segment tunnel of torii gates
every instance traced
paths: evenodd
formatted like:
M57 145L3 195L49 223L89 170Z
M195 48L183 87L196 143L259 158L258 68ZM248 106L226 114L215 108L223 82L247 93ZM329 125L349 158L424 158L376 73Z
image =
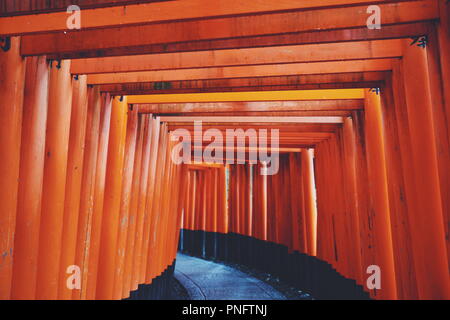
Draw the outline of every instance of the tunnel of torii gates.
M159 299L172 275L178 249L196 256L243 264L271 273L317 298L449 299L450 125L450 4L444 0L393 1L377 0L251 1L229 0L220 3L209 0L148 1L70 1L81 7L81 30L67 30L66 1L0 1L0 299ZM249 161L249 141L230 150L244 152L246 160L232 165L226 155L209 162L197 156L211 143L201 137L209 128L221 133L237 128L269 131L269 144L265 151L280 153L278 174L262 175L268 163ZM177 164L171 160L177 128L192 133L191 163ZM380 7L382 28L368 29L368 4ZM378 266L381 286L367 287L367 280ZM279 145L273 149L270 144L271 129L279 129ZM194 120L203 121L201 134L194 134ZM70 287L69 276L79 275Z

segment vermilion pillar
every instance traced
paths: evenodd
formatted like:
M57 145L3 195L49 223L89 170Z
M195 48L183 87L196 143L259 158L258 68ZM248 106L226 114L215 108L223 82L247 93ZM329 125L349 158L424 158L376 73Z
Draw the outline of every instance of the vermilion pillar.
M144 222L147 199L148 176L151 146L151 131L149 115L143 115L144 136L143 145L140 179L140 184L138 194L137 221L136 219L136 235L133 260L132 283L132 290L136 290L138 288L139 280L139 275L142 258L142 248L143 238Z
M98 273L96 295L97 299L113 299L114 278L116 266L115 263L117 244L119 221L121 193L122 189L123 173L124 150L126 137L127 111L127 104L126 97L115 97L112 102L111 125L111 130L109 142L104 203L100 251L98 269Z
M313 149L305 149L302 153L302 165L304 192L306 224L307 228L307 232L306 232L308 239L307 243L308 245L308 253L314 257L317 253L317 213L315 195L314 171L313 162Z
M6 52L0 51L0 72L2 75L0 79L0 109L1 113L0 122L0 148L2 151L2 164L0 167L0 253L2 256L0 263L0 299L9 299L10 295L13 257L14 235L16 216L20 155L21 137L22 108L25 73L25 60L21 58L19 54L20 46L20 38L13 37L11 40L11 48Z
M94 187L94 200L89 239L89 247L87 259L87 273L86 299L91 300L96 298L97 279L100 247L104 201L105 188L108 151L111 123L111 118L112 100L109 94L101 95L101 108L99 134L98 147Z
M56 299L58 295L58 285L60 266L64 212L68 151L72 103L72 81L70 73L70 61L63 61L59 62L53 61L51 65L49 91L48 114L46 137L44 177L39 242L38 270L36 299Z
M61 259L59 281L59 287L58 298L66 300L71 299L73 294L72 289L67 288L67 277L73 273L67 273L68 267L75 265L79 211L80 207L81 187L85 146L86 128L88 102L87 101L87 76L76 76L73 81L73 96L68 155L68 160L66 182L63 229L62 238Z
M253 194L252 175L254 167L253 165L249 164L248 164L245 171L246 177L246 210L246 235L249 236L253 236L253 229L252 227L253 219L252 194Z
M335 236L334 219L332 213L330 210L330 205L335 203L331 199L330 191L331 183L330 171L332 167L329 163L330 161L330 155L329 151L330 145L330 139L319 144L316 149L317 182L318 212L318 226L317 253L318 257L333 264L336 260L336 251L337 253Z
M147 209L148 213L147 222L144 228L144 241L143 250L144 252L141 264L141 268L140 272L142 277L142 280L148 283L151 281L150 276L147 270L149 270L149 263L151 263L150 244L150 239L154 230L155 214L156 203L159 199L155 196L156 190L155 186L157 171L157 163L159 150L159 143L161 131L160 120L158 117L152 117L151 122L152 123L151 128L152 131L151 136L151 150L149 168L149 173L147 195Z
M75 259L75 265L79 266L82 274L81 285L81 289L73 290L73 299L86 299L89 262L89 255L91 247L92 217L93 219L94 200L95 178L97 170L97 158L98 152L101 106L100 94L98 88L88 88L88 107L85 146L80 198L80 203L78 223L77 241Z
M380 96L375 93L371 92L366 94L365 114L367 157L369 173L369 181L372 199L372 207L370 219L372 227L376 254L375 260L370 263L379 266L382 272L382 287L380 291L380 297L386 299L397 299L397 294L393 248L393 243L391 227L389 202L387 184L387 179L385 149L383 138L383 133Z
M153 264L154 270L152 274L152 279L160 275L163 270L164 258L165 252L163 252L164 245L163 244L163 240L165 236L166 222L166 212L169 202L167 195L167 191L169 186L170 172L171 169L169 160L170 154L170 143L167 132L167 125L161 126L161 131L160 135L162 139L161 159L160 163L161 169L160 190L161 191L159 199L160 205L158 213L159 214L158 223L155 228L155 235L156 235L154 243L155 248L154 251Z
M176 208L177 212L176 211L177 217L177 222L174 230L175 234L174 240L172 246L173 253L172 258L175 259L178 251L178 245L180 241L180 231L183 227L183 213L186 207L187 201L187 193L189 189L189 185L188 178L189 178L187 164L182 164L177 166L177 170L180 171L178 175L180 180L178 187L178 194L179 202Z
M27 60L25 86L25 96L23 106L22 140L27 142L21 146L19 189L17 205L17 217L14 246L15 250L11 299L34 299L36 291L37 267L42 192L45 154L45 137L47 118L49 68L45 57L31 57Z
M121 194L119 218L119 225L115 265L116 263L113 299L119 300L123 298L125 264L126 250L129 228L130 205L131 201L132 183L135 159L138 123L138 115L137 110L130 108L128 112L126 131L126 136L123 167L123 178Z
M147 258L146 275L150 281L159 274L158 264L160 260L159 253L159 245L158 240L160 236L160 229L162 222L162 209L164 206L162 196L163 194L164 178L166 166L165 165L165 161L167 153L167 145L166 126L159 126L159 136L158 143L159 147L157 158L155 163L156 171L154 188L155 188L153 209L154 215L152 218L151 230L152 234L149 244L149 248L147 253L148 257Z
M196 216L195 217L196 206L196 202L197 186L197 172L192 170L191 175L191 190L192 190L190 194L190 218L189 229L191 230L195 230L196 220L195 222Z
M404 106L397 105L401 101L396 101L395 96L399 92L394 92L400 88L397 88L393 91L393 86L392 75L386 79L386 85L381 95L382 103L383 120L385 131L386 159L386 166L388 178L388 185L391 219L393 242L394 255L396 271L398 299L418 299L411 236L409 217L413 211L418 209L413 202L415 198L411 190L415 188L415 184L407 177L411 175L412 169L408 168L410 162L410 157L405 151L408 147L409 134L405 134L408 128L403 121L400 127L397 116L402 114L395 114L400 108L405 110Z
M255 174L261 175L260 176L260 207L261 211L260 216L261 221L259 225L260 225L260 232L261 240L267 241L267 230L268 232L267 225L267 215L268 205L267 200L268 202L267 191L267 175L263 173L262 175L260 171ZM266 167L266 163L263 163L262 167L265 172Z
M430 32L428 36L427 51L427 58L433 107L434 125L437 151L439 155L438 160L439 175L441 187L442 210L443 208L448 263L450 269L450 166L447 165L450 161L450 61L450 3L447 1L440 1L440 20L435 29Z
M411 228L419 297L423 299L445 299L450 297L450 285L444 223L438 166L436 140L433 119L433 106L428 71L426 50L416 46L411 46L405 41L403 64L403 79L405 87L406 101L412 151L412 159L417 190L416 195L419 210L411 215Z
M137 212L139 196L138 197L139 192L141 167L142 158L143 142L144 135L143 118L142 116L138 116L138 131L135 155L134 163L133 178L131 197L130 201L129 218L127 238L127 244L125 254L126 253L124 271L124 284L122 292L124 298L129 296L132 286L132 272L136 232L135 234L136 226Z
M156 159L153 159L155 167L154 186L154 194L151 201L153 201L152 208L153 214L150 228L150 232L152 233L146 254L147 256L147 264L145 267L145 279L151 280L158 275L158 263L159 259L158 245L158 241L160 234L161 219L162 215L161 211L164 206L162 197L163 193L162 190L164 181L165 169L165 161L167 153L167 145L166 126L159 126L158 129L159 133L157 135L158 139L155 138L155 143L158 141L158 151Z
M227 234L229 230L228 219L228 214L227 191L227 186L226 167L219 168L219 203L220 207L218 211L218 232L225 234Z
M301 171L301 154L295 153L291 153L289 156L290 180L290 190L291 196L290 196L292 216L291 227L293 236L292 241L292 250L305 253L306 251L306 244L305 233L306 227L304 221L302 203L303 205L302 196L302 190L303 190L301 182L302 178Z
M344 187L347 209L348 210L347 219L348 228L350 233L349 236L350 240L349 249L352 262L350 266L351 273L350 276L358 281L359 284L364 284L363 272L361 254L361 244L359 222L359 200L357 196L357 189L356 156L356 147L354 127L352 118L348 117L344 121L342 132L342 143L344 163L343 172L344 170L344 179L345 183Z
M218 230L218 213L219 207L218 209L219 201L219 170L215 168L214 170L213 168L213 186L212 190L213 194L212 208L211 231L213 232L217 232Z

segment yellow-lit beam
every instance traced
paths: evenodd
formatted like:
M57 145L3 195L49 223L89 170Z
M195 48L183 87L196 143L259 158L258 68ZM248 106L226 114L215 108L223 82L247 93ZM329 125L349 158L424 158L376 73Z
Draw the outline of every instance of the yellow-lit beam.
M138 95L134 96L128 96L128 104L134 104L157 103L184 103L207 102L226 102L249 101L288 101L311 100L329 100L352 99L364 99L364 89L332 89L328 90L308 90L286 91L243 92L209 93L181 94Z

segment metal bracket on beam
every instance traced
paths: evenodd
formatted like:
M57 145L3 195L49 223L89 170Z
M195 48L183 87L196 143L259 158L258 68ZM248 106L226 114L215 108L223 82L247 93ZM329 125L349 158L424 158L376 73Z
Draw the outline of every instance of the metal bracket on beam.
M61 60L57 60L56 59L57 63L56 67L57 69L61 69ZM54 67L53 66L53 61L56 61L52 59L50 59L49 62L50 68Z
M9 51L11 47L11 38L9 37L0 37L0 48L5 52Z
M417 46L422 48L426 48L428 41L428 36L426 35L421 35L423 36L418 36L410 38L413 40L410 45L410 46L417 45Z
M376 93L378 96L381 92L381 88L370 88L369 91L370 92Z

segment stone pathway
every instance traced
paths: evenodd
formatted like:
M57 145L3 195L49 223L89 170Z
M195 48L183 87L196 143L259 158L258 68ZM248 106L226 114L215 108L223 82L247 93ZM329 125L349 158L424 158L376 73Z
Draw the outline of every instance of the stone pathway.
M178 254L177 259L175 273L175 277L185 288L188 292L192 300L286 300L285 296L269 285L238 270L224 265L189 256L182 254Z

